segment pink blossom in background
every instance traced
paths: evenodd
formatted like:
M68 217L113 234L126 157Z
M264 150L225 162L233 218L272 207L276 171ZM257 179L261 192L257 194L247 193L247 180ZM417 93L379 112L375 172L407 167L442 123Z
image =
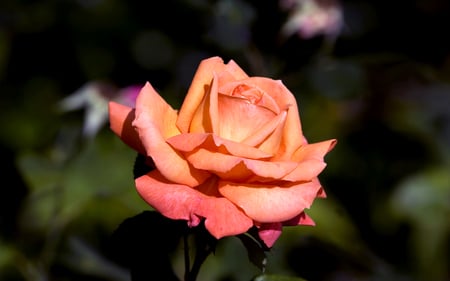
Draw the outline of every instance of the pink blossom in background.
M119 102L128 106L134 106L138 94L142 87L133 85L123 88L118 88L111 83L102 81L89 81L73 93L59 102L58 107L61 112L67 112L77 110L85 110L85 114L83 128L83 136L89 138L95 137L101 128L107 124L109 118L108 103L111 101Z
M315 36L322 35L333 38L337 36L341 32L343 25L343 18L342 7L337 0L280 0L280 7L285 10L289 10L289 15L288 19L282 28L282 32L283 36L288 37L294 34L298 34L302 39L309 39Z

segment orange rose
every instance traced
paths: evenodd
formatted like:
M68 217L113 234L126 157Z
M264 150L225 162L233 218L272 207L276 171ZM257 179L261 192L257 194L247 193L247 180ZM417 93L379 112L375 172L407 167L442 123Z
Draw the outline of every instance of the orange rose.
M187 220L190 226L196 226L204 219L206 229L216 238L244 233L254 225L258 228L260 237L269 248L273 245L281 233L282 227L288 225L315 224L304 212L305 208L309 208L316 197L326 196L316 176L325 168L324 157L335 145L335 139L309 145L303 135L295 97L280 81L261 77L249 77L233 60L225 65L220 57L212 57L201 62L179 113L165 102L148 82L137 97L135 109L112 102L109 107L111 129L127 144L153 161L156 169L136 179L136 190L148 204L168 218Z

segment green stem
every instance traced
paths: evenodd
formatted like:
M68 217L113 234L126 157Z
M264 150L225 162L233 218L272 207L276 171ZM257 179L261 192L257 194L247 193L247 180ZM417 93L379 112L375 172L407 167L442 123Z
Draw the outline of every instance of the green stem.
M193 266L190 272L189 277L190 278L185 281L195 281L200 270L201 266L212 251L208 246L208 249L200 249L197 251Z
M208 256L214 251L213 247L204 241L197 241L195 250L196 252L194 262L192 267L190 270L190 263L189 261L190 257L189 252L188 239L187 235L184 235L184 248L185 266L185 270L184 281L194 281L196 280L202 265Z
M185 270L184 279L185 281L190 280L190 276L189 278L190 272L190 260L189 247L188 238L188 234L185 233L183 236L184 252L184 256Z

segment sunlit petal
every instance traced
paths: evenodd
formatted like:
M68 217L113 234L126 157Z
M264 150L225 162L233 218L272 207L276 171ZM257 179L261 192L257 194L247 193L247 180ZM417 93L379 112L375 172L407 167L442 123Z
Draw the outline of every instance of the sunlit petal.
M210 83L212 82L214 73L217 73L225 71L231 74L236 79L242 79L248 77L246 73L232 60L227 63L229 64L224 64L223 60L219 57L212 57L202 61L199 66L193 78L193 80L180 110L176 124L180 131L184 133L188 132L193 117L197 109L201 103L206 93L208 93L210 87Z
M272 162L259 160L249 159L207 150L203 148L199 148L185 154L188 161L196 168L202 170L206 170L219 176L220 178L230 180L245 180L256 175L259 179L264 179L268 181L281 178L291 172L297 166L297 162Z
M157 169L169 180L173 182L190 186L196 186L203 182L209 175L209 173L205 171L201 171L193 168L181 154L173 149L164 139L157 125L155 125L154 121L149 115L141 114L135 120L132 124L136 127L146 151L146 155L152 158Z
M264 125L258 130L248 137L241 142L250 146L256 147L261 150L267 153L274 155L278 150L281 140L283 130L286 119L287 113L286 111L283 111L269 122Z
M279 105L272 97L269 93L259 88L255 80L255 76L247 79L236 81L227 82L223 81L219 81L220 88L218 89L219 93L226 95L244 98L248 100L252 103L259 106L264 107L272 111L276 114L279 114L281 109ZM218 77L223 80L222 76Z
M139 118L143 115L146 115L146 119L150 120L156 127L160 132L164 139L180 133L178 129L175 124L177 119L177 111L172 108L153 88L150 83L146 83L142 89L137 99L136 104L136 117Z
M332 140L325 141L311 144L303 145L292 155L292 160L300 162L296 169L282 179L284 180L291 181L306 181L318 176L321 171L326 167L326 163L324 161L324 156L336 145L336 140L332 139Z
M262 128L266 124L268 123L276 117L275 113L263 107L258 106L247 101L246 99L219 94L219 99L220 131L219 135L223 138L239 142L241 142Z
M319 181L316 179L310 182L300 183L295 183L290 185L276 186L263 186L259 184L240 183L223 181L219 181L219 192L228 199L244 210L245 213L256 221L264 223L280 222L290 220L311 206L312 203L321 187Z

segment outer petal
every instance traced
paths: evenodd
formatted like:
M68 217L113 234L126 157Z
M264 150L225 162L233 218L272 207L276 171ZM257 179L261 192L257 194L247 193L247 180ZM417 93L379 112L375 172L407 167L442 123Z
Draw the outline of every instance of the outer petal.
M191 186L196 186L203 182L210 174L206 172L193 169L185 159L168 144L164 139L179 132L175 125L176 115L176 111L171 108L153 89L148 82L141 92L136 102L136 118L133 123L145 148L146 155L152 158L158 170L168 179L174 182Z
M269 186L265 187L260 184L237 183L222 181L219 182L219 192L228 199L244 210L247 215L256 221L263 223L281 222L289 220L303 212L305 208L309 208L312 203L321 189L321 186L317 178L309 182L278 186Z
M284 226L307 225L314 226L315 224L313 220L304 212L301 213L294 218L284 222L270 223L264 223L258 226L258 232L259 236L269 248L272 247L277 240L280 236L282 232L282 227Z
M273 246L280 236L284 226L307 225L311 225L311 226L315 225L314 221L304 212L295 217L287 221L283 222L264 223L258 226L258 231L259 237L263 240L267 247L271 248Z
M302 213L290 220L283 222L283 226L290 226L303 225L314 226L315 224L315 222L304 212L302 212Z
M206 195L185 185L176 184L168 182L156 169L146 175L136 179L136 187L138 192L146 202L166 217L176 220L178 219L187 220L190 226L195 226L199 224L201 219L205 218L205 226L212 235L218 239L222 237L240 234L245 232L253 225L253 221L249 218L239 209L233 204L224 198L219 198Z
M334 147L337 141L334 139L330 140L301 146L294 154L292 157L292 160L300 162L297 168L282 179L289 181L307 181L313 178L318 176L321 171L325 168L326 164L323 159L326 154Z
M224 139L216 135L207 133L191 133L189 134L181 134L167 139L167 142L178 151L189 152L201 147L212 152L219 152L225 154L229 154L240 157L252 159L259 159L268 158L273 155L265 152L254 147Z
M259 237L263 240L267 247L271 248L275 243L282 233L282 223L278 222L274 223L265 223L258 227L258 233Z
M146 115L156 127L160 132L164 139L180 133L178 129L175 124L177 119L177 111L172 108L154 89L151 84L147 82L141 91L136 101L136 116L138 119L142 115Z
M210 174L207 172L198 170L192 167L184 157L180 153L176 151L164 140L158 127L153 123L154 121L148 115L142 114L133 122L138 131L145 148L147 155L152 158L157 169L168 179L173 182L187 185L193 187L202 183Z
M138 134L132 125L132 121L134 120L135 116L135 110L127 106L122 105L115 102L109 102L109 113L110 127L113 132L121 138L123 142L137 151L142 154L145 154L145 149L141 142Z
M325 155L333 149L337 142L337 140L335 139L331 139L329 140L315 143L304 145L298 148L292 156L291 160L296 161L302 161L306 160L311 159L323 160Z
M232 59L228 64L224 64L222 59L219 57L212 57L202 61L199 66L181 108L179 114L178 119L176 124L180 131L184 133L188 132L192 118L203 99L205 94L209 91L210 84L213 78L214 73L225 71L229 72L236 80L249 77Z

